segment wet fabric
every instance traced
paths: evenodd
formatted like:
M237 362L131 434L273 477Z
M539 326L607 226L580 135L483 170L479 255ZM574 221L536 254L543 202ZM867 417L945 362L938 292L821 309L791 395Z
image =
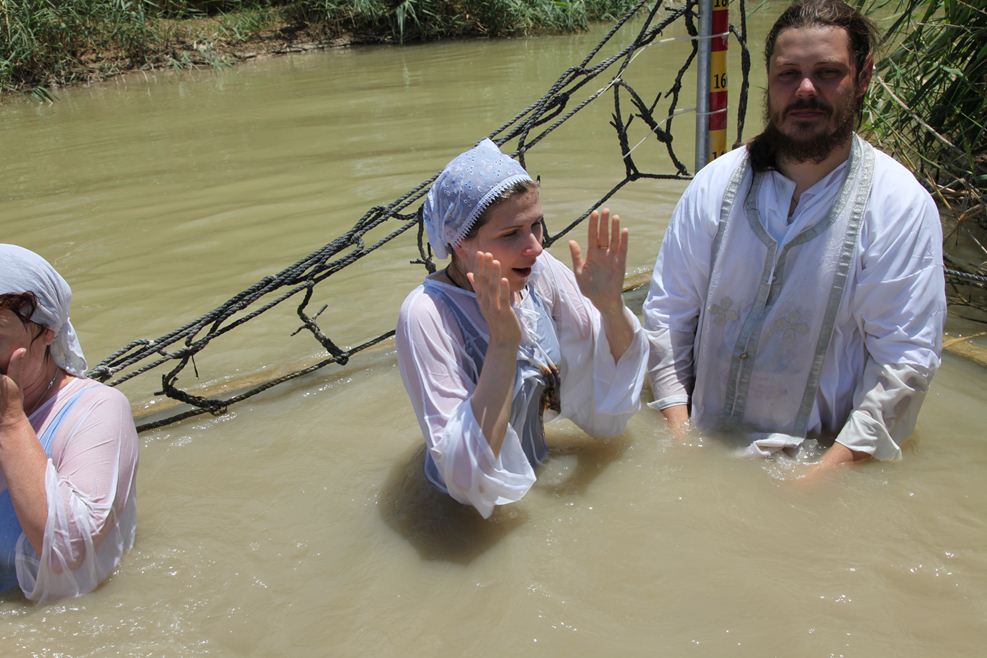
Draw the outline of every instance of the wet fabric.
M15 512L9 490L5 485L2 473L0 473L0 482L4 485L0 493L0 591L18 586L16 571L16 550L17 544L23 533L22 529ZM52 454L52 447L54 436L61 426L65 417L77 402L82 391L77 391L62 404L37 438L46 456L50 459Z
M136 472L138 460L138 443L129 403L119 391L88 379L74 379L30 416L29 420L49 458L45 478L47 517L41 554L37 554L13 517L16 529L11 528L12 507L0 508L2 530L0 540L0 578L5 588L19 586L27 598L38 603L46 603L91 591L111 574L134 541L136 529ZM6 482L0 478L0 497L9 504Z
M543 464L547 457L548 450L545 440L543 417L545 411L556 414L560 411L558 400L560 352L559 341L546 308L538 293L532 290L526 290L527 294L514 308L520 319L525 338L519 346L517 357L517 371L512 397L510 425L516 429L524 453L531 466ZM474 326L469 316L454 299L455 292L449 286L434 280L427 280L424 284L428 293L450 310L464 339L465 357L470 360L469 369L479 377L488 344L487 337ZM431 454L426 452L425 470L429 480L442 490L446 490L441 474Z
M870 191L873 174L873 149L862 140L855 141L849 161L841 167L830 188L836 190L836 198L813 209L812 220L799 231L786 231L779 241L767 232L756 202L760 185L765 184L766 174L751 174L747 165L740 165L733 177L738 188L748 185L751 191L729 210L723 209L712 257L710 280L706 294L706 316L697 329L696 381L717 382L716 386L696 386L692 400L694 414L705 425L719 430L736 429L781 432L804 437L811 403L818 385L819 367L832 335L836 308L845 292L849 262L856 247L862 213ZM759 270L756 282L750 277L737 277L733 254L743 254L750 271ZM736 192L728 188L727 196Z
M535 482L534 466L542 462L547 454L542 423L558 415L568 418L594 437L619 435L637 408L646 365L647 341L637 319L625 310L635 330L633 341L617 363L613 360L598 310L579 292L573 272L545 251L538 257L520 302L514 305L523 329L510 420L499 456L495 457L472 412L470 397L476 387L488 339L487 328L473 293L431 278L410 293L401 307L396 334L398 364L427 445L426 474L431 482L460 502L474 506L486 518L495 506L520 500ZM553 364L558 364L557 394L553 392Z
M423 207L423 216L430 244L434 255L442 260L449 256L447 246L456 246L462 241L481 215L497 198L500 194L519 182L532 182L532 178L519 163L503 153L490 139L485 139L475 147L461 154L448 163L430 189Z
M50 347L52 358L59 367L73 375L82 376L87 366L76 332L69 318L69 311L72 295L70 286L45 259L31 251L15 245L0 244L0 294L34 293L38 303L30 320L53 331L57 335Z
M644 310L652 344L649 372L657 409L691 402L693 422L701 429L741 433L751 452L765 454L797 446L807 437L824 437L880 459L899 459L901 442L913 431L918 411L939 361L945 308L941 255L941 231L935 204L905 168L875 149L870 194L856 195L867 177L861 172L870 146L857 140L852 158L802 194L792 215L787 214L795 184L776 171L755 176L745 167L746 151L740 148L718 159L698 174L678 204L663 243ZM861 205L859 234L847 230L855 205ZM841 275L841 255L849 256Z

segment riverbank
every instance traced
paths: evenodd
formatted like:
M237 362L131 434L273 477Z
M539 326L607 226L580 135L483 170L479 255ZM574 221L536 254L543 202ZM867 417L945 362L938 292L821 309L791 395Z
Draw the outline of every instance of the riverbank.
M128 71L229 65L261 55L321 49L356 43L401 43L475 37L495 37L580 31L594 20L611 20L623 14L637 0L534 0L522 3L505 0L309 0L169 0L122 3L114 0L85 0L54 4L44 0L8 0L0 5L0 93L30 92L42 99L51 99L51 90L68 84L94 82Z

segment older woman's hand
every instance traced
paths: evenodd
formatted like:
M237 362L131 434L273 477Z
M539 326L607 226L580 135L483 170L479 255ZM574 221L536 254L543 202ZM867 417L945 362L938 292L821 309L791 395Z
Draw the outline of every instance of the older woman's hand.
M0 374L0 428L4 428L13 423L18 422L24 419L23 398L22 392L19 384L24 357L28 354L26 348L19 348L13 352L6 370L6 374Z

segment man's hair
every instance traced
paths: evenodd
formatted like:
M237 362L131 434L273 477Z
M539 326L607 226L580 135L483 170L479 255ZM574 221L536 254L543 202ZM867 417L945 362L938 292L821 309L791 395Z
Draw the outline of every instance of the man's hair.
M879 40L879 34L874 24L857 10L841 0L799 0L787 8L774 23L765 40L765 67L769 68L777 39L783 30L825 27L834 27L842 29L847 33L851 58L855 67L855 82L859 82L868 60L876 48ZM752 139L748 146L751 164L756 171L776 168L776 151L770 134L770 126L766 124L766 130ZM863 103L862 97L857 100L854 110L858 124L861 118ZM765 112L768 118L767 106Z
M857 77L863 72L867 59L876 48L879 40L878 32L872 21L841 0L800 0L787 8L778 18L767 35L765 43L765 66L769 64L778 35L784 30L790 28L837 27L846 31L850 44L850 53L855 65Z

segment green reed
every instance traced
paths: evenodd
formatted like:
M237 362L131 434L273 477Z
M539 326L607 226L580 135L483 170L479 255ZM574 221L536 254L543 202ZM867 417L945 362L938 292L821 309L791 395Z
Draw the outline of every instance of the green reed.
M324 26L327 32L350 32L364 40L418 41L476 36L496 37L549 32L567 32L585 29L591 20L610 20L619 16L634 4L634 0L321 0L296 0L288 4L288 12L305 22Z
M113 0L0 0L0 92L21 86L70 81L103 70L107 73L119 67L128 67L142 59L151 34L143 1ZM78 64L83 57L90 57L90 65L84 74Z
M880 144L910 165L944 204L960 217L975 217L987 228L987 71L987 9L981 0L870 0L866 8L873 14L884 16L883 56L879 60L865 110L865 126Z
M590 20L612 20L634 4L634 0L0 0L0 92L33 87L38 97L51 99L47 87L108 75L118 71L141 67L184 66L225 61L223 50L279 30L327 40L349 33L355 42L399 42L482 36L499 36L584 30Z

